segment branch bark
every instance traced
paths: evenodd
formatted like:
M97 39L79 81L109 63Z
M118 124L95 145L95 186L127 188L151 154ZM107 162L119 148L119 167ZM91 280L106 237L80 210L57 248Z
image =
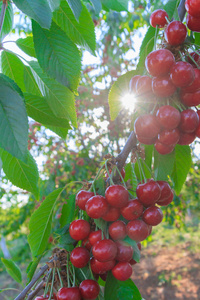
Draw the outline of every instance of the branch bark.
M181 22L182 22L184 18L186 13L185 4L185 0L181 0L179 5L178 8L178 14Z

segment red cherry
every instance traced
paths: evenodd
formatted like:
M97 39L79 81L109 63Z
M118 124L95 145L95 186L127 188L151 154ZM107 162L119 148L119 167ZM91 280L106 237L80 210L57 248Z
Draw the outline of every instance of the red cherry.
M92 271L96 274L103 274L108 271L113 270L111 269L115 266L116 262L115 260L111 260L106 262L101 262L96 259L93 257L90 262L91 267Z
M103 217L107 212L109 208L108 204L105 198L106 197L104 197L100 195L96 195L96 196L91 197L87 202L85 206L88 216L94 219L97 219Z
M148 237L149 233L149 229L148 225L141 220L137 219L137 220L130 221L127 225L127 231L128 235L131 239L136 241L137 242L143 241L144 240Z
M98 230L96 231L91 231L88 238L90 243L92 246L97 242L103 239L104 238L104 234L103 234L102 230Z
M156 28L157 25L159 28L163 28L166 24L167 26L167 22L166 18L168 19L169 17L166 11L162 9L158 9L154 11L153 12L150 17L150 22L151 26Z
M89 279L82 281L79 287L80 292L83 299L91 300L95 300L98 296L100 291L100 287L98 283L96 281Z
M86 248L82 247L78 247L74 249L73 249L70 256L70 260L73 265L77 268L82 268L86 266L90 259L90 254L89 252Z
M128 262L132 265L134 265L138 263L133 259L132 259ZM141 251L141 244L139 241L137 244L138 249Z
M121 172L120 172L123 179L125 178L125 170L126 169L122 168ZM105 177L108 178L110 177L108 175L106 171ZM112 172L112 171L110 168L109 171L110 175ZM121 177L120 176L120 181L122 181ZM118 172L117 173L118 175Z
M89 191L82 190L78 192L76 196L76 202L77 204L81 210L85 210L85 205L88 200L93 196L94 196L94 193Z
M67 287L69 288L64 287L60 289L59 290L57 293L57 300L81 300L82 298L81 299L81 294L78 287ZM48 299L46 298L45 298L43 299Z
M155 146L154 144L156 150L159 154L164 155L172 153L174 149L174 145L167 145L160 142L159 141L158 139L155 144Z
M83 240L88 237L88 236L90 232L90 225L87 221L80 219L76 220L74 220L70 225L69 230L70 236L75 240L80 241L78 240Z
M108 222L112 222L118 220L120 216L120 210L118 208L112 207L110 205L108 212L101 218L104 220Z
M195 132L189 133L187 133L181 132L180 137L178 144L181 145L189 145L195 140L196 136Z
M179 126L180 130L185 133L190 133L194 132L197 128L199 123L199 117L197 113L193 110L192 109L188 109L181 112L181 120Z
M141 184L138 185L136 189L136 193L139 200L142 204L146 207L153 205L159 198L161 194L161 190L158 184L154 180L150 180L149 182Z
M136 75L132 77L129 84L129 89L131 93L136 93L136 85L138 80L141 76L140 75Z
M199 90L200 90L200 70L196 68L197 69L194 69L195 74L195 78L192 84L184 88L182 88L182 92L183 91L186 93L193 93Z
M123 221L119 220L114 222L109 226L109 234L113 240L121 240L125 238L127 234L126 229L126 225Z
M186 57L188 58L188 62L195 68L197 68L197 64L199 67L200 63L200 54L195 53L197 52L192 52L191 51L190 56ZM196 63L193 62L195 61Z
M119 264L118 262L112 270L112 273L113 275L117 280L124 281L130 278L132 274L132 269L131 265L127 262L119 262Z
M186 0L185 5L185 7L188 13L193 16L196 17L200 17L200 13L199 0Z
M172 67L170 71L170 77L173 84L178 87L185 87L189 85L193 82L195 78L195 74L194 69L191 65L192 64L182 61L178 61L180 62L176 62Z
M181 119L181 115L179 111L175 108L169 105L165 105L165 106L160 107L157 112L156 115L157 120L160 125L167 129L173 129L177 127L178 127L179 124Z
M199 123L197 128L195 132L195 134L199 139L200 137L200 110L198 110L197 113L199 117Z
M186 24L188 28L192 31L196 32L200 32L200 21L199 17L195 17L191 16L193 15L187 14L186 20Z
M88 238L84 239L82 242L82 246L85 247L89 252L91 250L92 246L90 243Z
M160 130L160 127L157 121L155 116L149 114L145 114L145 115L140 116L135 120L134 127L135 132L137 136L142 138L149 139L155 138L158 134Z
M129 200L128 205L124 207L121 209L121 213L123 217L127 220L134 220L138 218L142 215L143 211L143 206L141 202L136 198L136 199Z
M148 97L152 95L152 78L148 76L144 75L145 76L141 76L137 81L136 86L136 93L141 96L148 96Z
M152 226L156 226L160 223L161 223L163 218L163 214L160 208L159 208L155 206L150 206L152 207L147 208L144 212L142 216L143 221L147 224Z
M92 251L93 255L98 261L103 262L109 261L115 259L115 258L117 254L117 248L116 243L109 239L105 239L100 241L99 241L93 246Z
M168 197L164 199L160 198L157 202L158 205L161 206L166 206L170 204L173 200L174 195L173 192L174 191L171 191L169 196Z
M39 296L34 299L36 300L49 300L49 298L47 297L41 296Z
M178 128L174 128L176 129L170 129L172 130L166 129L165 129L161 132L158 134L158 141L163 144L168 145L174 145L178 143L180 136L180 132Z
M176 87L172 82L169 76L170 75L166 75L162 77L157 77L153 78L152 85L153 92L156 96L161 97L168 97L174 94L176 90Z
M169 198L169 195L170 197L172 191L170 185L165 181L157 181L157 182L159 185L161 190L161 194L159 199L158 199L157 203L160 202L164 201Z
M173 22L169 23L165 30L164 34L166 42L169 44L173 46L176 46L181 44L184 43L185 40L187 36L187 29L185 25L182 22L178 21L171 21Z
M154 144L157 139L157 137L152 138L150 139L141 137L137 135L137 138L139 142L143 144L150 145Z
M122 262L124 261L129 262L131 259L133 255L133 248L127 243L122 241L118 241L116 242L117 248L117 253L116 260Z
M170 51L166 49L158 49L160 50L156 50L148 54L146 58L145 63L146 68L150 75L157 77L162 76L163 76L169 73L170 69L175 62L175 59L171 51Z
M107 188L105 192L105 197L109 204L114 207L119 208L125 207L128 202L129 198L128 190L123 186L121 185L112 185Z
M104 281L106 281L108 273L103 273L105 274L100 274L101 279Z

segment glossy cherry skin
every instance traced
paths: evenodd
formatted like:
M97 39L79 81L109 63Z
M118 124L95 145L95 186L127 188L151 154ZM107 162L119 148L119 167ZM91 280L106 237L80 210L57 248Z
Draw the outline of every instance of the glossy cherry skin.
M100 241L99 241L93 246L92 251L93 255L98 261L103 262L111 261L111 260L115 259L115 258L117 254L117 248L116 243L109 239L105 239Z
M178 127L179 124L181 119L181 115L179 111L175 108L169 105L165 105L165 106L160 107L157 112L156 115L157 120L160 125L167 129L173 129L177 127Z
M114 222L109 226L109 234L112 239L118 241L116 240L121 240L125 238L127 234L126 229L126 225L123 221L119 220Z
M158 141L163 144L168 145L174 145L178 143L180 136L180 132L178 128L174 128L176 129L170 129L172 130L166 129L165 129L161 132L158 134Z
M129 84L129 89L131 93L136 93L136 85L138 80L141 76L140 75L136 75L132 77Z
M198 110L197 113L199 117L199 123L197 128L195 132L195 134L199 139L200 137L200 110Z
M169 44L173 46L176 46L181 44L184 43L185 40L187 36L187 29L185 25L182 22L178 21L171 21L173 22L169 23L165 30L164 34L166 42Z
M97 219L103 217L107 212L109 208L109 206L105 198L106 197L104 197L100 195L96 195L96 196L91 197L87 202L85 206L88 216L94 219Z
M192 31L196 32L200 32L200 18L198 17L193 17L192 15L188 14L187 15L186 20L186 24L188 28Z
M170 75L166 75L162 77L157 77L153 78L152 85L153 92L156 96L161 97L168 97L174 94L176 90L176 87L172 82L169 76Z
M195 74L195 78L192 84L186 87L182 88L182 92L183 91L186 93L193 93L199 90L200 90L200 70L196 68L194 70Z
M151 180L146 183L140 184L139 184L136 189L136 193L139 200L142 204L146 207L153 205L159 198L161 194L161 190L158 184L153 180Z
M183 61L179 61L174 64L170 70L170 77L173 84L178 87L185 87L188 85L192 84L195 78L195 74L194 69L191 64Z
M94 196L94 193L89 191L82 190L78 192L76 196L76 202L79 207L81 210L85 210L85 206L87 201L93 196Z
M188 109L181 112L181 120L179 126L180 130L185 133L190 133L194 132L197 128L199 123L199 117L197 113L193 110L192 109Z
M181 91L180 96L181 102L185 105L190 107L193 106L198 106L200 103L200 90L197 91L192 93L188 93L183 91Z
M137 135L137 138L139 142L143 144L150 145L154 144L157 139L157 137L152 138L150 139L141 137Z
M116 260L112 260L105 262L101 262L96 259L93 257L90 262L91 267L92 271L96 274L103 274L108 271L112 270L116 263Z
M200 11L199 0L186 0L185 5L185 7L188 13L193 16L196 17L200 17Z
M163 76L168 74L170 70L170 69L175 62L175 59L171 51L170 51L166 49L158 49L160 50L156 50L148 54L146 58L145 63L146 68L150 75L157 77Z
M129 197L128 191L124 186L120 185L112 185L108 187L105 192L105 197L110 206L117 207L115 208L120 208L124 207L128 203Z
M137 242L143 241L144 240L148 237L149 233L149 229L148 225L142 220L138 219L136 220L130 221L127 225L127 233L129 237Z
M170 204L173 200L174 196L173 191L171 191L169 196L167 198L163 199L159 199L157 202L158 205L161 206L166 206Z
M178 144L181 145L189 145L195 140L196 136L195 132L189 133L185 133L181 132L180 137Z
M195 68L200 65L200 54L197 54L196 52L192 52L191 51L190 56L186 57L188 58L188 62ZM197 52L199 52L198 50ZM194 62L195 60L195 64Z
M103 235L102 230L98 230L96 231L91 231L88 238L89 241L92 246L97 242L103 239L104 237L104 233Z
M112 270L112 273L113 275L117 280L124 281L130 278L132 274L132 269L131 265L127 262L119 262L119 264L118 262Z
M147 139L151 139L157 137L157 136L160 131L160 127L154 115L146 114L141 116L140 116L135 120L134 127L135 132L138 137L146 138Z
M86 220L78 219L79 220L74 220L70 225L69 230L70 236L75 240L80 241L78 240L83 240L88 237L88 236L90 232L90 225Z
M47 297L42 296L38 296L34 299L37 300L49 300L49 298Z
M150 206L152 207L147 208L144 212L142 216L143 221L147 224L152 226L156 226L160 223L161 223L163 218L163 214L160 208L159 208L155 206Z
M158 9L154 11L153 12L150 17L150 23L152 27L156 28L157 25L158 27L159 28L163 28L166 24L167 26L167 22L166 18L168 19L169 17L166 11L162 9Z
M127 243L122 241L118 241L116 242L117 248L117 253L116 260L121 262L125 261L128 262L132 259L133 253L133 248Z
M82 281L79 287L80 292L83 299L91 300L95 300L98 296L100 291L100 287L98 283L96 281L89 279L85 279L87 280Z
M141 76L137 81L136 86L136 93L141 96L148 96L148 97L152 95L152 78L148 76L144 75L145 76Z
M134 220L138 218L142 215L143 211L143 206L141 202L137 199L132 199L131 201L130 199L127 205L121 209L121 213L123 217L127 220Z
M164 155L172 153L174 149L174 145L167 145L162 143L158 140L154 143L156 144L154 145L156 150L159 154Z
M86 248L82 247L78 247L74 249L73 249L70 256L70 260L73 265L77 268L82 268L86 266L90 259L90 254L89 252Z
M85 247L89 252L91 250L92 246L90 243L88 238L84 239L82 242L82 246Z
M104 220L108 222L112 222L118 220L120 216L120 211L118 208L114 207L111 207L110 205L108 212L101 218Z
M60 289L59 290L57 293L57 300L82 300L80 291L78 287L67 287L69 288L64 287Z
M169 198L169 197L171 194L172 190L169 184L165 181L157 181L157 182L159 185L161 190L161 194L159 199L158 199L157 203L160 202L164 201Z

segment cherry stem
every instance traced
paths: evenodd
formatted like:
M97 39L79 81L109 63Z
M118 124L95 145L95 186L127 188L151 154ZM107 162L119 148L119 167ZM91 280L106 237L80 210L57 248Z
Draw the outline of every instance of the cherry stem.
M69 272L69 254L67 254L67 279L68 287L72 286L71 285L70 283Z
M150 173L153 178L153 172L152 171L143 158L141 158L142 163L144 164Z
M92 270L91 269L91 265L89 263L89 268L91 275L91 276L94 281L94 276Z
M145 184L147 181L143 167L141 163L140 158L137 152L136 153L137 158L138 166L141 172L140 174L140 176L142 172L142 176L140 177L144 180Z
M179 53L179 54L181 58L181 60L185 62L186 61L184 57L181 52L180 50Z
M100 174L100 173L104 167L105 164L103 164L103 165L98 171L95 177L89 190L90 192L93 188L93 190L96 196L95 182Z
M159 30L158 27L158 25L156 25L155 33L154 38L154 50L156 50L156 49L157 35Z
M60 273L59 269L57 267L57 271L60 283L61 288L63 288L63 283Z
M124 187L126 188L126 184L122 175L120 171L116 165L115 168L117 171L122 181Z
M73 286L74 287L75 287L76 281L75 270L73 265L72 264L73 277L73 284L72 282Z
M52 279L50 292L49 299L53 298L52 297L53 291L53 287L55 276L55 271L56 271L54 267L53 272Z
M44 293L44 297L46 297L48 290L48 285L51 273L52 273L52 269L50 269L47 279Z
M86 275L84 273L81 268L79 269L83 275L84 278L87 279Z
M109 178L112 185L114 185L114 183L112 179L112 175L111 177L109 171L107 164L108 160L106 160L105 163L105 167Z

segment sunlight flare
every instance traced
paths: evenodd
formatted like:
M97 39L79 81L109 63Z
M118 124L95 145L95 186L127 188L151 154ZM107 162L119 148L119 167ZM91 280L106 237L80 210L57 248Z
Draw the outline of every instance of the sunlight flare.
M135 94L127 93L125 94L121 97L121 102L124 108L131 112L132 113L134 111L136 103L136 99L134 95Z

